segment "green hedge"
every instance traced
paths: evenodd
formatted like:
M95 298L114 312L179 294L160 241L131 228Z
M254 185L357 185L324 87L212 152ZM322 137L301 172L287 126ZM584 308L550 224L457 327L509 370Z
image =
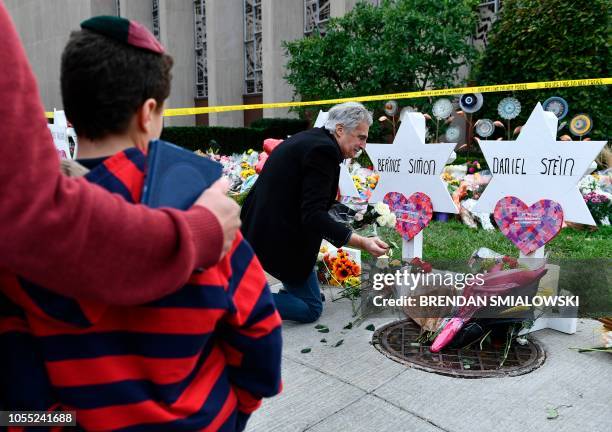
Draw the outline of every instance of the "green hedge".
M308 129L310 125L308 120L302 119L278 118L263 118L253 121L250 125L251 128L263 129L267 138L278 138L283 139L290 135L292 135L304 130Z
M290 119L260 119L252 123L251 127L246 128L242 127L199 126L187 127L165 127L162 133L161 139L193 151L198 150L206 151L211 147L218 149L221 154L229 155L235 153L241 153L251 149L261 151L264 138L284 138L288 135L292 135L308 128L309 124L308 120Z
M263 139L267 138L263 130L250 128L214 127L198 126L193 127L165 127L162 133L161 139L193 151L198 150L205 151L213 145L212 140L219 146L219 153L229 155L235 153L241 153L251 148L258 151L262 148Z
M504 0L500 17L494 24L488 39L489 43L483 55L474 69L474 77L478 85L549 81L609 77L612 60L612 28L609 23L612 12L612 3L608 0L571 1L567 0ZM608 139L612 134L612 103L612 86L588 86L590 87L558 88L516 92L516 94L503 92L484 95L484 107L478 114L479 118L499 119L496 106L503 97L514 96L523 104L520 116L512 122L512 128L524 124L538 101L543 102L551 96L561 96L569 103L569 111L563 122L569 122L575 114L586 113L593 118L593 130L588 136L595 140ZM570 134L567 125L558 135Z

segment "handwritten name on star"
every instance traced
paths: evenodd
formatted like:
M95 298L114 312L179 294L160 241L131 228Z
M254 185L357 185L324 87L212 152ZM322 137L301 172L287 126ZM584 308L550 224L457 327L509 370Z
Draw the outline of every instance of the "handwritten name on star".
M507 175L526 175L537 174L551 176L573 176L574 172L575 162L574 158L566 158L558 156L551 158L544 157L540 159L538 163L534 164L524 158L497 157L493 157L491 169L492 174Z
M418 174L436 176L436 163L435 159L425 160L421 157L419 158L409 158L404 166L406 170L405 172L409 174ZM381 159L377 159L377 171L385 173L389 172L392 173L398 173L403 172L401 168L403 160L401 158L397 159L389 158L383 158Z

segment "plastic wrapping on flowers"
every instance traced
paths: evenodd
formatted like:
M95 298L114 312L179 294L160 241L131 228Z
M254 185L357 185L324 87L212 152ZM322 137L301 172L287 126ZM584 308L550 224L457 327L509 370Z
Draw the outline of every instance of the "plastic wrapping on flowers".
M256 165L259 159L259 153L251 149L241 154L234 154L230 156L211 153L204 153L200 151L195 152L202 156L206 156L222 164L223 168L223 175L227 177L231 181L230 193L235 194L242 194L248 192L255 182L258 176L256 172Z
M337 249L324 241L320 249L317 259L317 276L321 284L340 288L339 298L348 298L352 303L353 314L357 314L356 300L360 297L361 289L361 267L360 252L349 248L341 248ZM332 301L338 300L332 297Z
M487 170L477 171L481 169L479 161L474 160L462 165L449 165L445 167L442 175L442 179L447 185L447 187L455 203L460 210L460 217L463 223L473 228L477 228L479 224L485 229L490 230L495 229L490 220L490 215L486 214L473 212L476 201L480 196L486 186L491 180L491 173Z
M359 198L352 199L355 202L367 202L376 186L380 176L372 170L361 166L358 162L354 161L349 165L349 172L356 188L359 194Z
M583 198L595 221L599 225L609 225L612 221L612 168L585 176L579 182L578 186L583 196Z

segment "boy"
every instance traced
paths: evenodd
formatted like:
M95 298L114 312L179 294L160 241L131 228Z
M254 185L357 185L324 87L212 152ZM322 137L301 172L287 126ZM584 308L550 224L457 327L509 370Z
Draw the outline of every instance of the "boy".
M75 411L78 424L86 430L173 430L239 431L244 429L248 417L260 404L261 398L280 392L281 323L260 265L249 245L239 235L229 253L214 267L193 275L188 284L180 290L155 302L133 307L116 307L85 299L74 300L54 294L32 283L8 274L0 275L0 282L9 300L23 311L34 347L42 358L53 396L44 395L56 404L48 407ZM78 133L80 161L89 171L84 178L119 195L129 202L139 202L146 169L145 153L150 140L158 138L161 132L163 105L169 94L172 60L150 32L138 23L117 17L96 17L82 22L80 31L72 34L62 56L61 85L65 111Z

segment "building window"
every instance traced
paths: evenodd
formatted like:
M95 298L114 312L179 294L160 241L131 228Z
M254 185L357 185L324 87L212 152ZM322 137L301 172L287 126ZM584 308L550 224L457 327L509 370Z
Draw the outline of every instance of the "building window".
M205 0L194 0L194 24L195 46L195 75L196 79L195 84L195 92L196 98L206 98L208 94L207 52L206 37L206 17Z
M261 0L244 0L244 24L245 46L245 94L257 94L263 92L262 69L262 19Z
M493 24L496 20L501 7L501 0L489 0L483 1L478 5L478 20L476 32L473 38L473 45L479 49L484 49L488 43L488 34L492 28Z
M311 35L317 28L320 34L324 34L326 25L330 17L330 0L304 0L304 35Z
M155 37L159 40L160 40L160 27L159 6L159 0L152 0L152 4L153 26L153 33Z

